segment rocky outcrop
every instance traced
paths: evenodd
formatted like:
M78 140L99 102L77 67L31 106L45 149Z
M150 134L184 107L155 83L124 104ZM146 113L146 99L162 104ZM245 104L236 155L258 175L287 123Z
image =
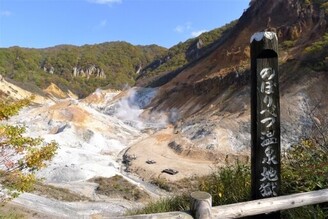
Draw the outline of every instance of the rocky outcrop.
M104 79L106 78L106 74L105 74L103 69L95 65L91 65L91 66L85 68L78 66L73 67L72 71L72 75L75 77L81 77L89 79L91 77L101 78ZM60 70L55 71L57 70L52 66L50 65L44 65L42 68L44 72L46 72L50 74L58 73L59 72L63 72Z
M104 73L103 69L100 68L94 65L89 66L91 67L85 68L74 66L72 72L74 77L83 77L89 79L91 77L93 77L105 79L106 77L105 73Z
M240 87L248 84L249 82L250 77L250 73L249 71L243 72L241 72L236 69L234 69L236 70L231 72L225 76L218 76L214 77L204 80L202 80L194 84L193 89L193 93L196 95L205 95L209 93L213 90L214 90L219 93L226 91L230 86L234 85Z
M325 18L325 13L323 9L319 9L317 5L313 4L303 4L299 1L293 0L289 0L289 4L287 6L285 10L288 10L289 14L293 15L292 19L296 19L293 24L285 24L281 26L276 29L278 36L280 40L296 40L301 38L302 34L306 34L310 30L314 30L318 34L324 32L327 27L327 22Z
M148 74L146 73L154 70L167 62L172 58L168 55L169 56L166 56L162 58L157 59L152 62L144 68L142 70L140 73L140 75L143 75Z
M55 70L55 68L51 66L49 67L44 66L43 68L44 72L51 73L49 74L54 74Z
M142 65L140 64L135 68L136 72L137 75L141 73L142 69Z
M190 45L185 54L186 56L186 60L187 58L188 62L190 62L194 60L195 60L200 57L201 53L201 48L203 48L204 44L202 40L200 39L199 39L197 40L193 43Z

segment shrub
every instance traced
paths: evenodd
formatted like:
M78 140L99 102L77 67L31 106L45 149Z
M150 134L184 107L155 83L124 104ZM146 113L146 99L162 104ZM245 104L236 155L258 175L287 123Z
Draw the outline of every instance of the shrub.
M326 149L319 144L317 144L315 139L303 139L297 144L292 146L292 147L284 157L282 176L282 193L287 194L310 191L328 188L328 158ZM323 219L328 217L328 203L324 203L319 205L305 206L300 208L287 210L283 212L286 218L321 218Z
M328 33L326 33L322 38L322 39L313 43L309 46L305 48L305 52L308 54L312 54L317 53L321 51L324 51L325 48L328 47Z
M283 193L286 194L316 190L326 188L328 188L328 160L327 151L326 151L312 139L303 139L297 144L292 146L292 147L284 157L283 168L282 181L285 182L283 187Z
M289 49L287 48L291 48L295 45L296 41L291 40L287 40L283 42L282 45L283 47Z
M250 167L245 165L238 164L235 166L230 166L221 168L215 173L211 175L206 177L200 181L199 188L200 191L204 191L210 193L212 196L213 202L213 206L228 204L246 201L250 199Z

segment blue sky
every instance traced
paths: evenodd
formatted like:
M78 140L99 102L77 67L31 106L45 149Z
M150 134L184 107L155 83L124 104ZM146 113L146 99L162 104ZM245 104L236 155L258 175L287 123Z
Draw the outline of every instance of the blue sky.
M126 41L136 45L157 44L168 48L195 36L204 31L208 31L221 26L241 16L244 10L248 8L249 0L0 0L0 47L21 46L21 47L42 48L63 44L71 44L76 45L93 44L111 41Z

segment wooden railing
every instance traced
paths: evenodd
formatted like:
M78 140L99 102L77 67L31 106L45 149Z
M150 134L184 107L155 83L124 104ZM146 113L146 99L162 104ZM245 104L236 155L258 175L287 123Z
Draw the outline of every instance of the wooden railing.
M295 208L310 205L328 202L328 189L314 191L294 194L269 198L250 201L214 207L211 206L211 195L203 192L196 192L191 194L191 212L171 212L155 214L139 215L132 216L112 217L112 219L195 219L220 219L237 218L262 214Z

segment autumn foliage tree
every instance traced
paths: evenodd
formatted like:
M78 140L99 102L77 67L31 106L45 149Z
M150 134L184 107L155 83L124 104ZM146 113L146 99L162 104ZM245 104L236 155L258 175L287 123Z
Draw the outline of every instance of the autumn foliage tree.
M29 191L36 181L35 172L46 166L46 162L50 160L54 156L58 146L56 142L44 143L43 139L39 138L32 138L25 135L25 127L0 124L0 203L16 196L21 192ZM31 99L26 99L12 102L6 101L0 101L0 120L5 120L18 113L21 108L30 104Z

